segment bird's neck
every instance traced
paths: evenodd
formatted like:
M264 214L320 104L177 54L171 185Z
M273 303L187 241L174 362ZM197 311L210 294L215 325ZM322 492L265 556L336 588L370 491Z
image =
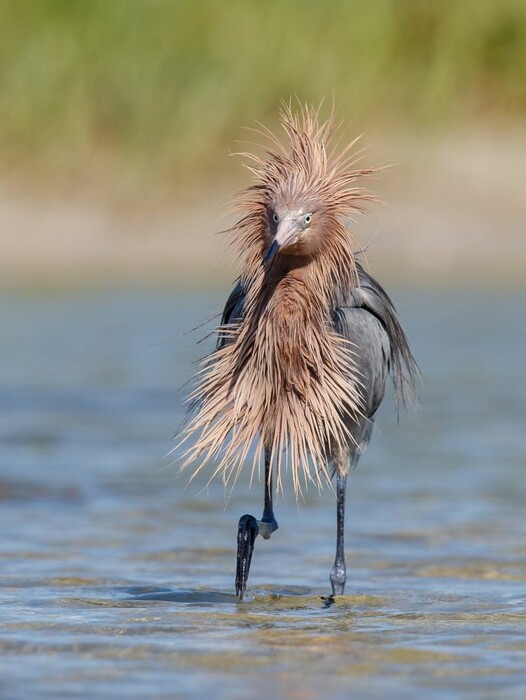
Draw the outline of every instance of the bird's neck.
M255 366L265 371L274 384L276 394L293 391L299 395L307 395L312 381L319 381L324 372L324 367L332 362L331 347L334 340L330 331L330 318L334 304L334 288L321 278L319 266L315 261L306 261L300 265L292 264L297 261L285 258L280 264L265 272L260 282L251 289L247 298L245 321L240 331L240 357L246 358L252 356L256 361Z
M248 286L248 308L253 316L262 317L267 309L277 309L289 318L302 317L312 321L312 314L326 320L335 307L339 305L357 283L356 265L352 251L343 246L329 248L315 257L282 255L270 269L260 268Z

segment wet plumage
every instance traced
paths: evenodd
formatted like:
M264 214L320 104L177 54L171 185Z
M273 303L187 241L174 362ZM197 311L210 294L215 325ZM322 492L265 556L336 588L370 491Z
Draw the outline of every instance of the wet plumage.
M304 107L295 113L287 106L281 114L286 139L283 145L271 132L263 131L271 144L263 157L246 153L254 182L238 195L233 209L241 216L231 231L231 243L241 262L240 279L226 302L215 351L202 363L192 397L196 412L186 432L198 436L186 459L198 463L196 473L211 462L213 475L220 475L231 484L243 468L253 468L265 454L267 493L272 514L271 478L275 472L278 488L283 486L285 469L289 468L297 495L310 482L320 486L334 475L343 479L369 443L376 412L384 396L386 380L390 371L399 401L404 402L412 389L418 371L393 305L384 290L358 263L353 252L359 247L346 224L355 212L362 210L373 197L359 184L376 170L369 168L353 169L353 143L340 150L333 117L319 125L317 111ZM247 466L250 446L256 445L256 460Z

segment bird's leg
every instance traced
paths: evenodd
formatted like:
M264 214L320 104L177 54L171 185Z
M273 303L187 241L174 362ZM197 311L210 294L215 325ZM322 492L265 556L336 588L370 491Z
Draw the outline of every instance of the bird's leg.
M346 484L347 474L343 475L338 475L336 480L337 510L337 534L336 555L334 565L331 571L330 577L333 593L333 595L343 595L346 579L346 570L344 544L344 524L346 488Z
M259 528L259 534L261 534L264 539L269 539L274 531L278 529L278 524L274 516L273 509L273 486L272 473L270 461L270 450L265 450L265 481L264 504L262 519L258 522Z
M272 500L272 477L270 459L270 450L265 450L265 487L264 506L262 518L259 522L254 516L246 514L241 517L238 524L237 545L237 559L235 587L237 597L242 599L245 591L256 537L260 533L264 539L269 539L272 534L279 527L273 513Z

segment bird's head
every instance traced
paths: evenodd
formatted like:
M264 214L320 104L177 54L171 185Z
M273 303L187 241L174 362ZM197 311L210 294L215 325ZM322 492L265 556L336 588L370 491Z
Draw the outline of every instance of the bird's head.
M357 159L354 149L357 139L339 149L340 140L334 138L339 125L335 123L333 115L320 125L318 111L301 105L295 113L289 104L281 110L281 121L286 137L284 143L264 127L261 133L272 143L265 151L265 158L248 152L243 154L249 161L247 167L255 176L255 182L239 194L234 208L243 216L233 228L236 242L251 264L273 265L278 260L287 258L290 264L295 258L304 260L315 257L338 240L340 245L346 240L351 251L354 240L345 225L355 212L362 210L367 202L375 197L355 184L358 179L376 172L375 168L353 169Z
M269 211L267 234L269 238L269 244L264 259L265 264L269 264L277 253L293 255L308 255L313 243L313 238L311 226L313 222L314 212L304 211L305 207L296 208L276 207Z

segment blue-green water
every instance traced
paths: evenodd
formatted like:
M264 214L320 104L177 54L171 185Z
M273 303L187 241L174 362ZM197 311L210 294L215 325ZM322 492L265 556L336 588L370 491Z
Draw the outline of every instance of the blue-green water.
M290 489L278 501L276 512L280 527L269 542L257 540L246 603L237 603L233 595L236 522L243 512L261 513L262 486L241 479L228 502L218 482L205 489L205 478L187 487L170 463L171 435L183 416L180 387L192 372L192 364L207 348L195 342L206 330L185 336L184 332L221 308L210 297L141 292L61 296L11 296L1 300L0 373L0 697L5 698L302 698L522 698L526 696L526 305L524 293L400 292L394 294L425 378L421 411L396 423L392 402L384 407L370 449L350 479L347 528L348 594L326 609L321 598L329 592L328 574L334 557L335 511L333 494L312 492L298 508Z

